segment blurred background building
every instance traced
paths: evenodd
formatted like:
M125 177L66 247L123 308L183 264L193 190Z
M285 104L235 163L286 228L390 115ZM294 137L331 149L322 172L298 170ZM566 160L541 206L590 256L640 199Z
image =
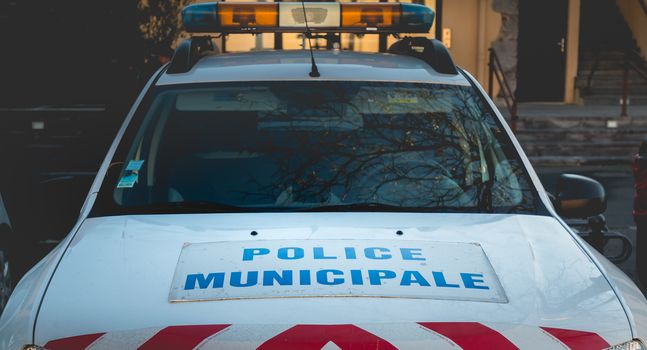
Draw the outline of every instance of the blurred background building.
M489 49L493 49L501 61L506 79L520 101L557 101L569 103L616 103L622 87L622 65L628 51L635 51L644 59L647 48L647 7L644 0L553 0L531 1L509 0L402 0L426 5L437 12L436 23L428 35L443 40L458 63L472 73L487 89ZM178 15L180 7L195 1L179 0L100 1L92 0L47 1L43 0L5 0L0 3L0 35L3 45L3 53L0 58L0 106L56 104L108 104L116 93L120 98L125 93L133 94L159 63L155 56L169 56L176 39L182 35ZM300 34L263 34L255 36L238 34L217 39L219 47L227 51L240 51L276 49L302 49L304 41ZM339 40L341 50L383 51L396 39L384 36L343 34ZM633 88L632 104L647 103L647 91ZM318 48L332 47L332 40L318 39L312 42Z

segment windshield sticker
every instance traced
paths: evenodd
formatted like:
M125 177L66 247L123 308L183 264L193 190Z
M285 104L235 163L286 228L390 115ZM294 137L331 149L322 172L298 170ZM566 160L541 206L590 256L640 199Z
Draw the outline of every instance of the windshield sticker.
M253 242L185 243L180 255L169 296L170 302L258 298L291 297L380 297L461 300L507 303L507 298L489 261L480 245L469 243L402 241L363 241L351 240L293 241L278 240Z
M145 160L131 160L128 164L125 170L126 171L139 171L141 168Z
M413 95L407 95L401 94L403 95L389 95L388 98L388 103L393 104L417 104L418 102L417 96Z
M120 179L117 185L117 188L133 188L136 183L137 183L138 179L138 175L137 173L133 173L124 176Z

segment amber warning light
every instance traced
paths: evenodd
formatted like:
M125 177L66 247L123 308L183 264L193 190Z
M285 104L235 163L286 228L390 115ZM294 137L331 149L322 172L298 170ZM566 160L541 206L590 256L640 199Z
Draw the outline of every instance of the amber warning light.
M219 2L194 4L185 7L181 15L186 31L193 33L251 33L274 32L305 32L307 23L308 29L313 32L384 33L428 33L432 25L435 14L430 8L418 4L398 3L321 3L317 2L269 3L228 3Z

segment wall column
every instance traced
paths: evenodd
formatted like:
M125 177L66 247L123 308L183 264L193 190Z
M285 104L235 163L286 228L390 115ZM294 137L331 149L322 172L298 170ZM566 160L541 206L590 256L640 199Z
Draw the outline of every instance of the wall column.
M476 76L477 80L482 82L486 80L487 70L486 72L487 60L486 61L488 47L486 43L486 33L487 29L486 22L486 12L487 8L486 3L487 0L478 0L478 14L477 47L477 67Z
M519 0L492 0L492 7L494 11L501 14L502 25L497 38L491 45L498 55L501 62L504 74L508 82L513 93L515 93L516 89L517 64L518 60L517 58L518 42L517 44L519 25L519 12L518 10ZM520 0L522 1L534 1L532 0Z
M578 72L579 46L580 14L580 0L568 0L568 14L566 46L565 92L564 97L564 103L576 103L575 82Z

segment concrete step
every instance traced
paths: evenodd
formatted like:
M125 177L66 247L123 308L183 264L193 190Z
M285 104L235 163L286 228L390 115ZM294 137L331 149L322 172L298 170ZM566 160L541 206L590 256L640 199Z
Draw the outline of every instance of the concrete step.
M580 89L580 93L582 97L607 96L611 96L622 97L624 90L624 88L620 86L610 86L604 87L594 85L590 88L584 87ZM632 96L636 98L647 97L647 85L639 86L634 85L628 87L629 96Z
M623 62L626 57L625 51L600 51L597 56L594 52L579 53L578 59L580 63L590 62L594 62L596 60L599 62Z
M620 103L621 96L618 94L611 95L597 95L585 96L582 98L585 105L612 105L617 104L619 107L621 102ZM647 95L630 95L629 98L630 102L629 103L630 105L643 106L647 105Z
M553 141L534 141L522 143L522 147L528 156L560 156L581 157L594 156L617 157L631 157L637 153L639 147L639 143L633 142L601 142L579 141L564 141L557 143Z
M602 95L622 93L624 89L624 87L621 81L617 82L606 82L600 83L592 82L591 86L589 87L584 84L576 86L583 94L585 93ZM630 95L647 95L647 84L630 83L627 87Z
M614 70L620 68L621 70L624 66L624 59L616 60L598 60L597 66L594 59L588 60L580 61L578 65L578 71L589 72L594 68L597 70Z
M604 142L602 143L617 142L629 142L634 145L638 144L644 139L647 134L647 127L621 128L586 128L576 127L574 128L531 129L520 128L515 135L522 144L527 142L540 141L550 141L554 142L571 141Z
M607 71L600 71L595 74L591 79L591 84L612 84L616 83L620 85L624 83L624 72L619 72L611 74L606 74ZM647 80L643 79L639 74L634 71L630 71L628 75L628 81L630 84L641 85L647 85ZM577 86L586 86L589 80L588 73L581 73L576 79ZM598 74L602 72L603 74Z
M593 74L593 79L614 79L616 78L623 79L624 74L625 70L620 67L613 69L600 69L596 70ZM587 69L580 69L577 75L587 80L592 70ZM640 74L633 70L629 70L629 79L641 80Z
M624 83L624 78L621 76L620 78L616 77L596 77L594 76L591 80L591 87L623 87ZM630 88L634 88L647 87L647 80L642 79L637 76L633 76L629 75L628 84ZM588 86L588 77L581 76L576 79L576 87L584 88Z
M637 152L641 142L647 135L647 108L640 106L630 106L629 113L632 117L618 118L621 108L612 105L602 106L580 106L536 103L538 104L521 104L519 108L520 115L516 136L525 152L536 166L551 166L629 164Z
M608 125L607 122L610 120L617 122L617 128L622 130L633 129L642 129L647 128L647 117L623 118L597 117L575 116L569 116L537 117L527 117L522 114L519 118L518 123L519 130L537 130L549 133L552 130L560 129L567 130L574 130L578 128L583 129L606 129ZM621 110L619 106L617 110L618 116Z
M530 161L534 167L551 166L572 166L595 165L624 165L629 166L633 160L633 157L597 156L585 156L581 157L565 156L529 156Z

